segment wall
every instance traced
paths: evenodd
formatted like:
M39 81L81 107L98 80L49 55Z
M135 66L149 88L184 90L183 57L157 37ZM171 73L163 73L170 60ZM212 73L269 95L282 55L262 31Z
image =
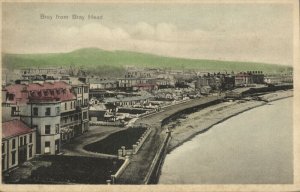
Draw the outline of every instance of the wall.
M61 108L60 106L61 112L61 113L73 111L76 109L76 100L74 99L75 100L65 101L61 102Z
M25 160L29 160L33 158L34 158L36 149L36 133L34 130L33 132L17 136L6 139L2 139L2 146L4 143L4 151L2 151L2 157L5 157L1 160L4 162L4 167L2 167L2 171L5 171L19 165L19 147L21 146L20 139L22 136L23 140L23 144L24 142L24 137L26 137L26 142L23 146L27 147L26 148L27 153L26 154ZM15 162L13 165L12 162L12 152L15 152ZM32 155L31 158L29 154L30 148L30 146L32 146ZM12 145L14 139L15 141L15 148L12 148ZM30 134L32 134L32 140L30 143Z
M33 128L37 128L37 135L38 139L36 139L37 143L36 148L36 152L40 154L44 154L45 152L45 142L48 141L51 143L51 147L50 152L51 154L55 154L55 145L53 144L55 140L60 139L60 113L57 113L57 107L60 108L60 103L58 102L56 103L43 103L37 104L27 105L27 107L23 112L27 115L31 115L31 109L33 110L34 106L38 108L38 116L26 116L24 115L20 118L25 121L26 124ZM45 116L45 112L47 107L50 107L51 111L50 116ZM45 127L46 125L50 125L50 134L46 134L45 131ZM56 132L56 128L58 125L58 132Z

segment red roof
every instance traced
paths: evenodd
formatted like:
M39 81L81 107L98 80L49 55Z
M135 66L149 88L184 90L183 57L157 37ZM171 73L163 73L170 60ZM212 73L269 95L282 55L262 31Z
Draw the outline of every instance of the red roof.
M5 102L10 103L27 103L30 99L34 99L39 98L40 101L44 99L45 101L49 101L49 98L57 99L61 101L66 101L76 99L76 96L71 91L71 85L67 84L68 83L61 81L60 81L52 83L48 82L42 83L44 84L34 83L26 85L22 84L20 84L10 85L4 88L8 91L6 92L14 95L14 96L12 100L8 100Z
M9 121L2 123L2 138L6 138L20 135L32 132L33 131L34 131L33 129L29 128L26 124L19 120L12 120L10 121Z

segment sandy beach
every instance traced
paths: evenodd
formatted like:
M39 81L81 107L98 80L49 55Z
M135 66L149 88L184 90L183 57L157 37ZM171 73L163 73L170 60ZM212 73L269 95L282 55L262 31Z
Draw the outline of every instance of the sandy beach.
M239 114L243 112L266 104L273 101L293 96L293 90L288 90L286 91L279 91L271 93L266 94L259 97L265 101L249 100L250 101L243 100L231 101L225 102L208 107L191 114L185 115L181 118L178 118L176 121L172 122L165 126L171 128L172 132L172 138L169 145L169 152L195 136L210 129L212 126L224 121L229 118Z

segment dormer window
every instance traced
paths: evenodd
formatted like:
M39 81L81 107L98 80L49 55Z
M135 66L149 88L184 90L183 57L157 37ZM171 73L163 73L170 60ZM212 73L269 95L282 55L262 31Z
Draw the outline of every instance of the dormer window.
M35 92L33 91L31 91L30 94L31 97L34 97L35 96Z
M8 94L8 100L12 101L13 99L14 101L14 94Z

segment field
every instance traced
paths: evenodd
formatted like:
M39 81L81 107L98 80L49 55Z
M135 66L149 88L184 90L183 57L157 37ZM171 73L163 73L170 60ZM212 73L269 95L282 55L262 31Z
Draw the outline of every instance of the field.
M84 149L88 151L96 152L100 153L111 154L116 155L121 146L125 146L126 149L132 149L132 145L136 143L143 133L145 132L146 128L131 128L126 130L118 132L112 134L106 138L100 141L84 146Z
M250 70L252 71L261 70L265 72L277 72L286 70L292 68L280 65L273 65L262 63L241 62L231 61L204 60L196 59L191 59L168 57L136 52L122 51L107 51L96 48L86 48L67 53L32 54L2 54L3 64L7 69L17 69L29 67L60 67L67 68L71 66L74 67L82 68L91 73L99 74L100 75L109 73L113 75L120 75L125 67L128 66L147 67L152 68L186 70L217 71L245 71Z

